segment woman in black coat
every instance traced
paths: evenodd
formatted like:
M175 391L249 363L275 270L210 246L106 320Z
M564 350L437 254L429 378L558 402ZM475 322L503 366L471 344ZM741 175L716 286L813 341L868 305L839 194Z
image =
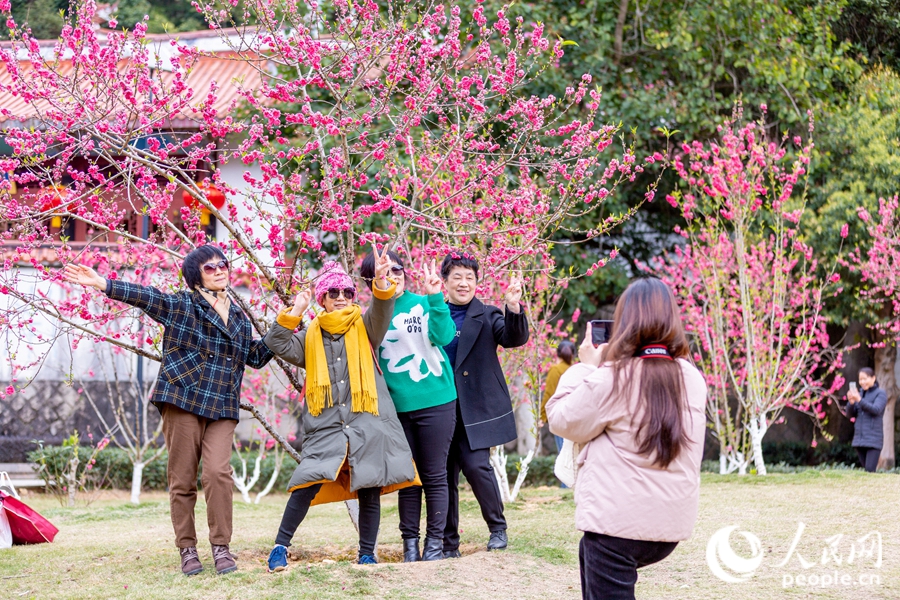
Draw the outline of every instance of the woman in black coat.
M512 348L524 345L529 339L528 320L519 301L522 295L522 282L514 278L507 288L504 310L483 303L474 296L478 277L478 262L469 256L449 254L441 265L441 275L448 293L451 316L457 326L457 338L444 348L454 368L457 396L457 422L449 454L447 467L450 501L444 535L443 552L445 558L459 557L458 479L461 470L471 485L490 533L487 550L500 550L508 547L507 526L498 484L490 463L490 448L517 439L516 425L510 395L497 353L497 347Z
M887 401L886 393L878 384L871 368L866 367L859 370L859 386L863 389L862 393L852 388L848 394L847 416L854 419L854 437L851 445L857 449L861 465L869 472L875 472L880 454L883 446L883 419Z

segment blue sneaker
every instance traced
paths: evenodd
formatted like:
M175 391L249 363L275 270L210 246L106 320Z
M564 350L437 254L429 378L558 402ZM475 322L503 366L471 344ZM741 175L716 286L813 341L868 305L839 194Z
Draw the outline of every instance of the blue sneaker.
M282 545L275 545L269 556L267 563L268 573L283 571L287 568L287 548Z
M356 564L365 565L371 565L378 564L377 561L373 555L365 554L359 556L358 563Z

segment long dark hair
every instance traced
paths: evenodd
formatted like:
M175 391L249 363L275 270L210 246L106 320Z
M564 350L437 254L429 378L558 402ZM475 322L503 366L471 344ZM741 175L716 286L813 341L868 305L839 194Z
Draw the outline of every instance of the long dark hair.
M640 364L639 389L639 400L644 408L643 418L638 430L639 453L646 456L655 455L655 463L664 469L675 459L690 441L687 435L684 419L687 397L681 365L677 361L658 358L643 359L635 357L638 351L647 345L663 345L673 359L690 357L689 348L674 295L660 279L648 277L632 282L617 302L610 341L603 352L603 362L611 361L614 374L613 393L620 393L630 399L635 381L635 370Z
M557 348L557 356L567 364L572 365L576 351L576 347L574 343L570 341L561 341Z

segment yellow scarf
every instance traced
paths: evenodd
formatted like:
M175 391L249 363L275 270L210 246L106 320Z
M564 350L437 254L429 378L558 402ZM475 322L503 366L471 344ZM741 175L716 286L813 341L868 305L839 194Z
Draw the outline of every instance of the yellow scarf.
M311 322L306 335L306 400L309 413L314 417L320 415L324 408L333 406L331 384L324 346L322 329L334 335L344 335L352 399L352 412L366 412L378 416L378 406L374 364L369 340L361 316L361 309L357 304L340 310L321 314Z

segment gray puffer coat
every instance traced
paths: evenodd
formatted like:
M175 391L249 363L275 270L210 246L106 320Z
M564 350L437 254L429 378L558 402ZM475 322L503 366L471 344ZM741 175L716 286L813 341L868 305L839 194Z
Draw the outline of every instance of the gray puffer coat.
M375 374L379 417L365 412L355 413L351 411L351 392L344 336L331 334L322 329L326 360L329 367L333 406L324 408L319 416L313 418L305 404L302 415L302 438L301 459L290 480L288 492L318 483L324 484L312 504L319 504L355 498L358 489L381 487L384 494L419 483L410 450L383 376L376 368ZM306 342L306 327L296 334L276 322L264 339L265 344L276 354L292 364L305 368ZM375 348L380 344L389 326L395 301L373 298L371 307L361 316L370 342ZM345 459L350 472L344 467Z

